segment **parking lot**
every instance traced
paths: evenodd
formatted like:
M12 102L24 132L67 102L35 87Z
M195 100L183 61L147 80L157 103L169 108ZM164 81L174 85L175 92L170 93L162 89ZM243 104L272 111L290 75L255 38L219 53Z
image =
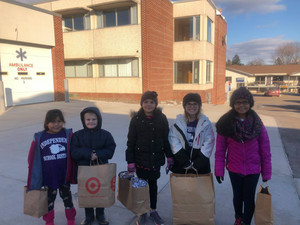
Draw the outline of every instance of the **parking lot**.
M274 117L278 125L279 132L287 155L293 172L294 178L300 178L300 115L300 96L290 95L281 95L279 97L260 96L258 95L254 97L255 101L254 109L260 114Z

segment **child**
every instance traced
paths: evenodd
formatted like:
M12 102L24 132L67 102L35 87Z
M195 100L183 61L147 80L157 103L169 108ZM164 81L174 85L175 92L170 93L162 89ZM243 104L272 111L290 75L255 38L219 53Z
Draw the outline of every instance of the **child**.
M48 187L48 213L42 217L46 225L54 225L54 203L57 193L57 189L59 189L59 194L64 203L66 216L68 225L75 225L75 219L76 211L73 205L71 192L70 189L70 183L74 184L75 166L71 159L69 150L72 133L72 129L67 129L63 127L65 122L64 117L61 111L57 109L54 109L47 112L44 123L44 130L37 133L35 133L28 156L29 170L27 184L27 190L37 190L44 186Z
M253 216L255 204L255 192L259 177L261 172L263 182L271 179L271 158L269 138L265 127L260 118L252 109L254 102L252 94L244 86L234 91L230 99L230 105L232 109L220 118L216 125L217 131L217 137L215 157L215 175L219 184L224 180L224 171L225 165L229 172L233 193L233 203L235 211L235 225L250 225Z
M183 174L187 171L189 173L193 173L206 174L211 172L209 157L211 156L214 146L215 139L212 125L209 119L205 115L201 113L201 109L202 103L200 95L196 93L189 93L183 97L183 101L184 115L181 114L177 116L175 124L170 127L169 139L174 157L174 164L171 170L175 173Z
M101 128L102 126L102 118L99 109L95 107L88 107L83 110L80 114L82 124L84 128L74 133L71 143L71 152L72 158L77 162L77 166L84 165L90 165L90 160L97 160L99 164L103 164L108 163L108 159L112 159L116 146L116 145L111 133ZM85 208L85 220L80 224L87 225L91 225L95 219L94 212L94 208ZM96 208L96 219L100 225L107 225L110 223L106 220L104 212L104 208Z
M142 95L140 105L141 103L141 109L132 117L129 128L127 145L126 156L126 160L128 164L128 172L132 173L136 172L137 176L147 181L149 185L150 203L151 212L150 213L150 218L157 224L163 224L164 222L158 214L156 210L157 198L157 181L160 176L160 167L165 164L165 154L168 158L168 167L172 162L172 155L168 140L168 131L169 133L168 121L165 115L157 107L158 101L156 92L152 91L147 91ZM146 225L147 212L139 217L137 224L140 225Z

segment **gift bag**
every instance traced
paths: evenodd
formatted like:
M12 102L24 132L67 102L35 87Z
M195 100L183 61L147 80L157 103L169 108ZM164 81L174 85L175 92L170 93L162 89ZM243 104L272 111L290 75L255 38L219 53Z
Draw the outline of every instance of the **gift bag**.
M213 182L211 174L181 174L172 173L170 176L171 191L173 204L173 224L206 225L214 225L215 207L215 196Z
M109 163L107 164L101 164L86 166L79 166L78 171L78 200L80 208L106 208L112 206L115 202L115 192L116 170L116 163Z
M265 188L261 186L260 186L258 191L257 194L255 209L254 215L255 223L257 225L273 225L274 220L273 216L272 197L269 191L269 187L267 185Z
M150 210L149 195L149 188L148 183L143 187L135 187L133 186L131 181L132 177L124 178L120 178L120 174L125 172L120 172L118 176L118 192L117 199L128 209L138 216L143 214Z
M24 186L24 214L39 218L40 217L48 213L48 193L47 189L33 190L27 191L27 186Z

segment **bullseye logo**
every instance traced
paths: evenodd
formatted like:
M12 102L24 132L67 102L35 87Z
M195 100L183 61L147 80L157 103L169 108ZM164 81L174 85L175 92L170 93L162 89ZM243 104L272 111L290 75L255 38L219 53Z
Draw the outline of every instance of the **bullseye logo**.
M101 184L99 180L95 177L91 177L93 178L88 179L86 182L85 186L87 191L92 194L96 194L100 189Z
M116 180L116 176L114 176L111 180L111 188L114 193L115 191L115 186Z

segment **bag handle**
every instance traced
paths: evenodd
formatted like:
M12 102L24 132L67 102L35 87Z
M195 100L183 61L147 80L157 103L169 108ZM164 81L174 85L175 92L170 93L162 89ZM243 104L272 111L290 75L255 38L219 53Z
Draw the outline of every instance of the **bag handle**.
M99 160L101 164L104 164L98 156L98 159L94 160L90 160L90 166L96 165L100 165L98 161ZM95 163L95 161L96 161L96 162Z
M192 166L190 169L186 169L185 172L185 177L187 174L188 170L193 169L196 173L197 177L199 175L198 172L198 170Z

